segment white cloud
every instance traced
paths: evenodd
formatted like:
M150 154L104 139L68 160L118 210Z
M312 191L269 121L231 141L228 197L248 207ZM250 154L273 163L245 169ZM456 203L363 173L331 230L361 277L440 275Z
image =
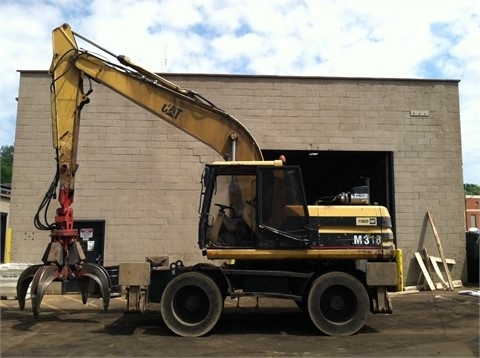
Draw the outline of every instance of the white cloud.
M241 1L156 1L152 0L134 1L119 0L69 1L39 0L23 1L3 0L0 4L0 38L1 124L0 145L13 144L19 76L17 69L47 70L51 59L51 30L65 22L70 23L73 29L113 52L126 55L141 65L153 71L196 73L221 73L408 78L437 78L460 79L461 116L465 181L480 184L480 147L478 143L480 102L480 5L476 0L402 1L356 0L333 1L269 1L263 0Z

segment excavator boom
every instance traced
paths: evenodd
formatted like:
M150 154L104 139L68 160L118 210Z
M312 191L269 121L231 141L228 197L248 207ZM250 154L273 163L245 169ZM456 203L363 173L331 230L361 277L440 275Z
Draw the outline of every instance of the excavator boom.
M109 62L104 59L85 51L79 50L75 41L75 34L66 23L53 31L53 40L54 56L50 70L55 82L67 72L72 72L77 79L67 83L72 86L70 91L62 90L62 92L73 93L79 89L80 77L84 75L108 87L143 108L209 146L217 152L226 160L263 160L262 154L256 141L252 135L240 122L193 91L188 89L182 88L154 73L144 69L131 61L127 56L116 56L117 60L128 68ZM57 101L52 101L52 113L57 112L56 122L62 121L73 113L70 108L66 108L65 113L60 113L64 110Z

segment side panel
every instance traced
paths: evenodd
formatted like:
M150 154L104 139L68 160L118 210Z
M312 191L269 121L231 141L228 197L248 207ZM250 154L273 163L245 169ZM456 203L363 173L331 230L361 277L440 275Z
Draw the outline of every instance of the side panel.
M397 264L394 262L366 262L366 278L368 286L395 286L397 283Z

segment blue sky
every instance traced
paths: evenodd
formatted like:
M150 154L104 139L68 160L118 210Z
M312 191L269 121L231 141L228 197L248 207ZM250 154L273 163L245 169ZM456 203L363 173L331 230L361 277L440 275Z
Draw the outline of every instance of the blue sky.
M466 183L480 183L480 1L472 0L330 1L324 0L300 1L274 0L231 1L147 0L127 1L93 0L89 1L43 0L1 0L0 5L0 145L14 144L19 74L17 70L48 70L51 59L51 31L66 21L75 30L115 53L127 55L146 68L155 72L322 76L459 79L462 135L464 179Z

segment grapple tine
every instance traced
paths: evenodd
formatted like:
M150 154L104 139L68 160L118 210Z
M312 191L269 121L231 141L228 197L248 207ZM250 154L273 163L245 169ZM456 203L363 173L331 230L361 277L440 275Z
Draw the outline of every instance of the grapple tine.
M48 287L60 274L56 265L52 265L48 266L41 266L34 275L31 290L31 296L32 308L34 316L38 319L40 308L41 302L46 291Z
M111 280L109 275L105 268L99 265L91 263L85 263L80 271L76 272L77 277L79 278L79 282L83 281L87 283L85 290L81 286L82 294L82 301L85 293L85 304L86 302L86 297L88 290L88 280L84 280L80 277L84 276L92 278L99 286L103 301L104 310L106 311L108 309L110 297L111 287Z
M36 264L38 265L33 265L26 268L20 275L17 281L16 292L17 290L17 299L19 306L20 310L24 310L25 304L25 300L28 290L28 288L33 279L34 275L35 275L39 268L43 266L43 264Z
M79 276L77 277L77 281L81 291L82 300L83 304L86 304L87 303L88 295L88 291L89 287L90 279L91 278L86 275L82 275L84 276Z

